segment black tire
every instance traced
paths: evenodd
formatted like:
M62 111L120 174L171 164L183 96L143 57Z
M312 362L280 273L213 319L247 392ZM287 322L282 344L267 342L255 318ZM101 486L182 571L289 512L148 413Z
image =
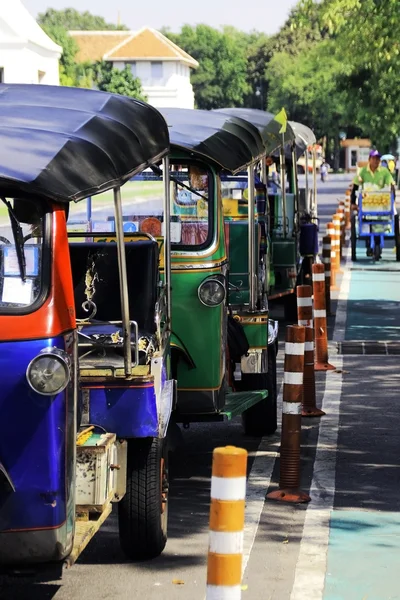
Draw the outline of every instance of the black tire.
M296 289L294 292L284 297L284 320L293 323L297 323L297 304Z
M396 261L400 262L400 231L399 216L400 215L396 214L394 220L395 239L396 255Z
M375 244L374 249L374 260L379 261L381 257L381 248L380 244Z
M354 213L351 218L351 257L354 262L357 260L356 255L356 245L357 241L356 230L356 216Z
M247 390L268 389L268 397L246 410L242 415L242 421L245 435L260 437L264 435L272 435L277 430L277 391L276 362L275 345L268 346L268 373L262 374L242 374L242 379L240 383L240 389L243 391Z
M144 560L154 558L161 554L166 544L167 538L168 503L168 451L165 439L151 438L128 440L127 485L126 493L118 506L119 536L122 550L129 559L136 560Z

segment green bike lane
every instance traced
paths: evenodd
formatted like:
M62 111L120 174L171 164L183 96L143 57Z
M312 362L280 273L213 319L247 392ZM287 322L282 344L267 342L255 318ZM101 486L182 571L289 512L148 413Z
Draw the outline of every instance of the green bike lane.
M398 579L398 553L400 549L400 461L399 449L400 409L398 401L400 382L399 360L395 354L400 341L400 267L391 248L384 249L382 261L375 262L364 256L365 250L357 249L357 262L347 262L348 297L346 304L346 320L343 343L338 346L343 353L343 376L336 458L334 503L330 518L325 584L323 600L381 600L400 598Z

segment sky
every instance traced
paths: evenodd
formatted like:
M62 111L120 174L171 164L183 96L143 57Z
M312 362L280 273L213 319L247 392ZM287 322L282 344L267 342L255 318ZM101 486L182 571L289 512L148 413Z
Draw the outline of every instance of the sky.
M109 22L117 22L119 12L121 22L133 30L146 26L158 29L164 26L169 27L171 31L177 32L183 24L195 25L199 23L204 23L214 27L222 25L231 25L243 31L250 31L254 29L269 34L276 33L285 21L290 10L297 4L297 0L248 0L244 2L237 0L201 0L197 3L192 0L151 0L152 3L140 0L22 0L23 4L36 19L38 12L43 12L49 7L60 10L66 8L74 8L80 11L87 10L94 14L102 16Z

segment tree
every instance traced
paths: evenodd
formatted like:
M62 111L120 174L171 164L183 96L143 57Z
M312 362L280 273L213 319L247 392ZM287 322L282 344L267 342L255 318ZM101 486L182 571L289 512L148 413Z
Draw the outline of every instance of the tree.
M121 70L112 67L112 63L101 61L95 67L95 80L99 90L111 93L119 94L145 101L147 99L143 93L140 80L132 75L132 73L128 66Z
M60 81L61 85L74 86L76 85L76 66L75 57L78 50L78 47L74 39L70 37L66 31L61 27L47 25L43 25L42 28L56 44L60 45L64 49L60 58Z
M67 31L72 30L127 30L126 25L117 25L106 22L103 17L94 15L93 15L87 11L81 12L71 8L63 10L47 9L47 11L38 15L38 23L42 26L53 28L61 28Z
M184 25L181 32L177 34L164 30L164 34L199 62L199 67L192 74L192 82L197 107L201 109L210 109L234 106L242 106L246 95L250 90L247 78L246 58L242 47L236 44L235 38L228 33L219 31L207 25L199 25L195 27Z
M356 124L360 126L374 142L384 149L395 149L395 139L400 129L400 115L397 108L400 102L400 90L397 83L400 77L400 35L399 6L397 0L355 0L325 0L323 16L336 38L342 49L343 60L347 61L350 67L350 75L341 83L348 91L348 101L354 115Z

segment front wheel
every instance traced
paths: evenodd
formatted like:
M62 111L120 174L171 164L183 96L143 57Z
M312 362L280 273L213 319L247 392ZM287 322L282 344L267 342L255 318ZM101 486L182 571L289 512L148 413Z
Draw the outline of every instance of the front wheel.
M242 416L242 421L245 435L256 436L270 435L276 432L277 426L277 388L276 365L276 355L275 344L268 347L268 373L260 374L242 374L242 379L240 383L240 390L249 390L268 389L268 395L265 399L259 402L245 411Z
M126 493L118 506L119 536L122 550L129 559L139 560L150 559L158 556L164 549L167 539L168 498L168 453L166 440L157 438L144 438L128 440L127 487Z

